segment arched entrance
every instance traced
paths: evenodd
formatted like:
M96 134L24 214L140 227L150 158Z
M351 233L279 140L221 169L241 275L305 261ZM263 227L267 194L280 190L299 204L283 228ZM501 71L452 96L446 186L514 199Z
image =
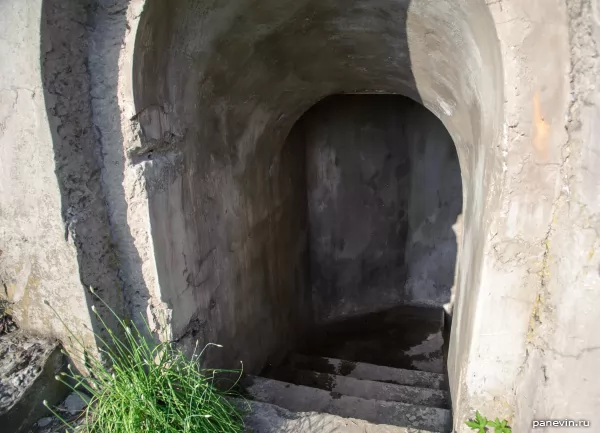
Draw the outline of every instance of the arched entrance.
M317 320L377 311L383 306L426 303L443 304L450 300L448 289L456 281L456 305L447 365L454 402L460 398L460 366L467 355L471 337L470 315L478 292L483 242L489 231L486 207L497 199L491 181L501 173L496 147L502 122L502 72L494 26L486 6L480 1L445 2L411 1L348 2L307 0L298 2L231 2L224 5L158 1L147 4L138 29L134 67L134 94L144 144L133 152L135 158L153 160L146 169L152 236L162 300L173 309L173 335L181 344L193 346L195 340L220 342L226 349L208 354L208 364L237 367L240 358L251 374L279 361L293 349ZM305 112L327 96L356 93L404 95L414 100L410 113L430 111L438 118L421 124L413 119L406 127L415 136L426 136L444 124L456 148L462 176L455 169L449 182L446 163L436 167L447 153L416 145L404 156L396 147L388 159L362 152L347 152L319 139L320 114L308 130L314 137L296 136L293 127L310 121L310 116L297 122ZM384 128L365 129L365 139L377 141L399 129L390 119L400 118L387 108L372 120L389 124ZM457 249L451 226L462 209L462 236L458 269L454 279L454 259L446 262L445 245ZM445 208L442 194L463 197L464 203L434 217L428 211ZM336 179L336 164L355 166L355 177ZM387 190L383 178L372 177L374 169L388 170L387 164L400 169L388 172ZM330 194L338 179L353 194ZM345 101L328 124L342 121L334 116L352 106ZM345 131L354 138L358 121ZM396 98L364 95L337 98ZM388 203L389 215L374 205ZM377 142L368 152L386 147ZM403 171L403 158L413 162ZM457 194L461 178L463 194Z

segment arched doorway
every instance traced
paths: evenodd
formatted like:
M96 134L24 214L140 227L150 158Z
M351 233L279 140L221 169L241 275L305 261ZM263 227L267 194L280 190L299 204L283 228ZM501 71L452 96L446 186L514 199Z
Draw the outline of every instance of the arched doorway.
M444 373L443 349L443 308L450 310L455 274L462 207L462 189L459 162L453 142L442 123L430 112L419 104L405 97L394 95L338 95L324 99L307 111L296 123L285 143L291 153L305 151L309 277L314 323L318 330L303 346L303 352L347 360Z
M335 197L347 223L360 210L369 220L345 225L328 213L318 214L319 199L307 198L307 190L319 197L328 178L309 175L330 152L325 145L323 159L304 139L290 132L308 109L331 95L362 93L404 95L416 101L410 111L430 110L437 119L418 128L415 121L406 126L417 135L444 125L456 148L462 176L462 237L456 281L456 305L447 365L454 399L460 398L460 365L468 355L472 329L470 318L478 292L483 246L490 229L485 210L498 193L491 181L501 173L497 147L502 116L502 72L494 27L485 4L477 0L460 2L388 1L374 3L305 0L288 4L232 2L222 6L184 2L152 2L145 9L137 36L134 78L135 101L144 142L135 158L152 157L154 162L145 169L154 249L162 300L173 309L173 336L184 345L193 345L195 340L220 342L225 350L208 353L208 364L235 367L241 358L248 372L257 373L267 364L278 364L310 331L310 325L322 319L362 314L392 305L447 302L449 281L454 282L454 261L445 262L442 245L456 245L450 215L460 212L460 206L444 218L425 215L444 206L429 200L444 187L457 184L441 177L445 164L434 173L426 169L445 152L425 152L423 159L413 157L408 176L390 172L389 179L402 186L401 178L410 180L400 193L407 199L405 223L396 227L401 206L391 206L390 216L370 205L387 198L381 179L369 177L369 166L361 167L353 151L339 162L356 166L377 193L369 195L356 183L357 194ZM359 251L360 267L344 266L345 253ZM318 249L319 239L330 233L332 242ZM376 242L363 248L365 229ZM399 162L404 156L391 152L391 161ZM390 124L381 135L391 134L396 126ZM398 118L382 112L377 120ZM430 222L420 232L419 221ZM335 168L335 163L323 166L324 171ZM391 248L378 248L391 239ZM371 287L367 297L360 287ZM364 159L377 162L377 154ZM436 182L416 182L421 177ZM436 248L423 248L432 241ZM380 301L370 293L382 294Z

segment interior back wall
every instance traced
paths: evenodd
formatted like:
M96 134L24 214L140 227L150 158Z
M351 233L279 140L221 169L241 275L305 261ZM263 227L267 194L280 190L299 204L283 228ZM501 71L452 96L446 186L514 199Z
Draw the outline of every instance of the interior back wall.
M305 114L289 136L302 135L306 142L309 221L309 261L314 313L317 321L330 321L345 316L381 310L397 304L424 304L440 306L449 301L453 284L457 250L456 238L452 228L462 207L460 170L454 144L441 122L421 105L405 97L392 95L339 95L327 98Z

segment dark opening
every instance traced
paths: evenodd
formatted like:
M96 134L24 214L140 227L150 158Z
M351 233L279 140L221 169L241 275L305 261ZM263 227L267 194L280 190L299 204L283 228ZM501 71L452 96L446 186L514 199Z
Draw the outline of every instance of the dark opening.
M306 167L309 285L312 295L313 318L319 331L311 332L300 350L322 356L438 372L443 372L443 306L450 303L457 258L457 234L460 230L460 215L462 208L462 189L459 163L453 141L439 119L421 105L405 97L393 95L337 95L325 99L306 112L293 128L286 142L291 146L304 145Z

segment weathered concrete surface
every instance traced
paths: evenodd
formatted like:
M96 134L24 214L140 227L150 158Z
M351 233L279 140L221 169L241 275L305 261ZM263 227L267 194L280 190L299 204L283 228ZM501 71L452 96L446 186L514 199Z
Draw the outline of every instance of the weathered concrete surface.
M443 305L450 302L457 256L457 244L453 226L462 210L462 191L459 165L454 144L441 122L419 104L401 96L381 95L342 95L325 99L303 115L289 135L293 139L298 134L305 143L307 155L307 171L310 278L313 297L313 309L317 321L339 320L342 316L362 314L389 308L399 304L416 304Z
M598 395L591 372L582 364L567 373L559 362L544 366L537 361L539 350L551 353L552 346L537 346L537 335L554 327L568 341L594 342L575 322L551 319L541 326L543 304L557 312L567 307L576 316L578 309L554 301L568 298L580 290L548 267L554 260L548 250L554 230L576 237L584 236L586 223L578 222L572 210L583 207L570 205L569 216L558 225L557 200L571 189L562 168L567 161L571 161L568 136L569 100L580 98L570 84L569 23L565 1L501 2L490 4L503 54L505 85L505 120L501 162L503 175L494 181L493 188L501 192L501 206L495 209L485 202L491 224L483 251L481 281L464 288L460 285L454 310L452 337L449 356L455 423L459 431L468 431L462 424L476 409L511 421L516 431L529 431L532 419L554 417L564 419L585 412L588 419L598 416L589 405ZM544 378L562 375L566 391L568 376L574 383L589 382L591 388L577 390L580 400L546 393L543 388ZM462 262L465 258L469 235L465 223ZM556 258L570 256L574 253L563 245ZM596 304L594 298L588 298L585 305ZM578 275L583 269L577 266L572 269ZM552 284L552 302L547 294ZM559 259L559 266L565 266L565 259Z
M600 335L596 331L600 325L598 310L600 303L600 257L598 253L600 226L600 134L600 94L598 90L600 82L600 3L596 1L569 0L559 9L568 28L568 40L564 30L554 38L560 38L562 46L569 44L569 52L560 54L571 58L563 68L568 70L571 82L570 95L564 95L569 105L563 112L566 116L566 135L557 147L549 147L548 153L555 153L556 184L552 198L551 219L547 224L539 268L539 287L530 313L527 337L527 353L517 387L517 405L515 431L529 431L532 419L570 419L591 421L591 431L600 426L600 378L596 372L600 363ZM545 104L540 107L543 123L550 106ZM581 432L581 428L561 428L562 432ZM551 432L553 428L543 428L538 431ZM539 129L539 116L536 125Z
M449 392L427 388L421 388L367 380L361 380L346 376L289 368L283 366L268 371L268 377L281 381L294 384L317 388L340 394L374 400L394 401L431 407L449 408L450 403Z
M148 321L151 328L165 339L178 338L182 335L174 336L170 327L171 309L162 299L167 300L158 287L156 258L149 228L150 224L148 197L151 191L144 174L147 167L129 154L131 147L139 143L137 122L131 122L136 113L131 97L131 74L136 27L144 2L136 0L103 0L89 2L88 14L89 44L89 74L92 117L89 122L96 133L97 149L101 155L101 180L110 232L111 251L118 266L119 288L123 288L121 299L113 288L112 296L124 302L123 312L131 317L141 329L145 329L144 318Z
M42 404L45 399L49 405L53 405L61 401L68 393L68 387L55 379L56 375L66 370L66 360L57 341L49 340L28 335L21 331L17 331L0 337L0 423L4 431L16 433L26 433L41 416L49 413L48 409Z
M405 134L406 113L412 104L401 97L362 95L344 95L328 98L316 105L300 119L290 134L301 134L305 142L307 157L307 179L310 277L314 314L317 321L333 321L347 315L366 313L399 304L406 300L404 288L407 279L406 254L409 226L408 221L410 182L409 146Z
M75 154L58 156L52 139L59 126L49 121L45 99L41 60L47 51L60 50L60 46L40 45L40 27L42 23L42 2L34 0L20 1L3 1L0 5L0 95L0 223L0 293L14 303L11 307L14 318L21 328L60 338L68 344L68 334L62 323L43 302L48 300L74 332L87 344L94 344L89 330L91 326L85 292L81 278L86 273L78 257L78 247L86 238L81 232L77 237L72 228L86 222L86 218L66 202L61 187L60 173L65 164L87 179L86 157L77 158ZM57 83L57 91L63 94L69 90L78 91L69 85L77 80L77 65L81 66L85 61L85 52L75 52L80 34L74 31L69 47L74 50L73 57L78 59L74 65L66 57L56 70L57 74L68 70L74 75L68 82ZM73 200L85 203L92 184L71 179ZM60 114L66 108L59 100L50 102L50 108ZM107 272L101 261L96 261L97 269L102 274ZM89 252L96 246L86 243ZM68 214L71 218L69 223L64 219ZM62 125L63 132L70 127Z
M356 417L373 423L428 430L446 433L452 430L452 416L450 410L386 401L365 399L351 396L335 394L321 389L289 384L275 380L258 377L246 377L244 385L245 389L253 399L263 402L273 404L295 412L321 412L346 417Z
M345 418L330 414L310 412L291 412L281 407L265 403L253 401L239 401L240 407L249 410L245 420L248 433L336 433L340 432L349 433L428 433L423 430L370 423L366 421L350 418Z
M316 357L309 357L301 355L293 355L289 364L292 368L302 369L345 376L362 380L378 381L423 388L428 388L441 390L446 389L446 383L445 374L395 368L359 362L351 362L332 358Z
M406 122L406 131L410 154L410 190L408 214L409 232L406 248L407 281L405 287L406 299L405 303L414 305L443 306L451 310L455 292L456 277L455 270L459 263L459 251L462 230L463 190L460 167L454 143L442 123L429 112L417 106L411 112Z

